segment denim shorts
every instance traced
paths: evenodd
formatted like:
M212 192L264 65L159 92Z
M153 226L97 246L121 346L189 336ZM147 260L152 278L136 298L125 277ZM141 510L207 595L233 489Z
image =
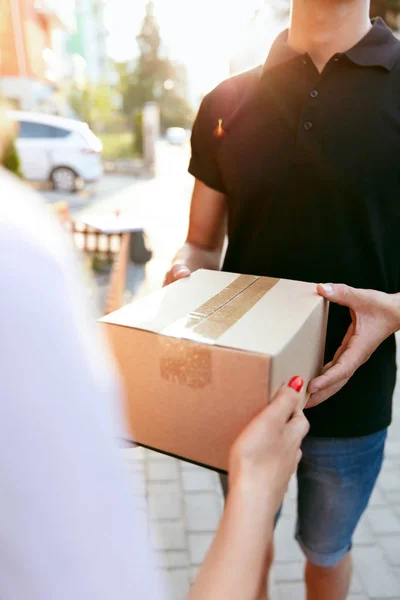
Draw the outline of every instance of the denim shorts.
M302 444L303 456L299 466L297 475L298 485L298 514L296 530L296 537L307 559L313 564L323 567L331 567L338 563L351 549L353 534L360 519L367 506L382 465L387 429L371 435L355 438L327 438L307 437Z

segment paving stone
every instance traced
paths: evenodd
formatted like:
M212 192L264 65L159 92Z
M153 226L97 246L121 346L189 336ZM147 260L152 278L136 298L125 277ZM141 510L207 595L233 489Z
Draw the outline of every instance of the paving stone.
M268 600L280 600L279 598L279 594L276 582L270 581L269 587L269 591Z
M396 491L400 491L400 478L396 470L386 470L381 473L379 480L379 487L385 492Z
M157 557L159 566L160 566L166 569L179 568L185 568L189 567L189 562L188 553L185 551L163 551L158 553Z
M385 497L389 505L398 506L400 506L400 490L398 490L392 491L394 490L385 492Z
M211 491L215 491L217 483L215 474L212 473L205 470L199 470L197 471L183 471L182 476L183 488L185 492Z
M144 449L140 447L136 447L134 448L126 448L122 449L123 456L125 460L133 461L137 462L138 461L144 460L145 456L145 449Z
M154 547L158 550L186 550L186 540L183 522L168 522L160 521L158 522L153 522L151 528L151 539Z
M387 535L383 536L379 536L378 539L380 545L391 564L395 565L400 566L400 535Z
M290 480L288 488L285 497L287 500L288 498L291 500L297 501L297 480L295 474Z
M191 565L201 565L211 545L215 535L206 533L205 534L197 533L195 534L189 534L189 553Z
M398 469L400 466L400 455L394 456L394 455L389 458L386 460L390 460L390 463L393 467ZM399 432L399 436L400 438L400 434Z
M383 492L379 487L375 487L375 488L371 496L369 504L370 507L382 506L386 506L387 505L387 501Z
M367 594L372 598L376 598L383 599L397 597L400 593L400 583L395 574L386 561L382 550L376 547L360 547L354 549L354 557L356 568L363 586Z
M181 467L182 471L204 471L209 472L209 470L204 468L197 465L195 465L186 461L181 461Z
M399 587L400 585L400 567L398 566L393 566L393 569L396 576L399 582ZM400 600L400 593L399 596L396 600Z
M148 501L150 514L152 518L161 520L162 519L182 519L183 515L183 509L182 494L178 484L169 482L163 484L149 483L148 486L149 499Z
M360 522L357 527L353 540L354 545L356 546L363 545L361 546L370 545L374 545L375 541L371 528L367 520L367 514L363 515Z
M192 585L197 578L200 570L200 566L192 566L190 569L190 581Z
M169 462L177 460L167 455L163 454L162 453L149 450L147 450L146 459L149 462Z
M304 579L304 561L297 561L292 563L287 563L275 562L273 569L273 575L274 579L277 583L298 582L302 582Z
M177 461L173 459L169 459L168 461L159 461L149 462L147 465L147 474L149 481L171 481L178 480L179 474Z
M168 596L168 600L187 600L187 596L189 592L190 586L190 580L189 569L176 569L172 570L168 570L166 573L166 580Z
M281 517L290 518L295 519L297 514L297 499L290 499L289 497L285 497L283 504L281 515Z
M367 513L367 519L374 534L378 534L395 533L400 532L400 520L388 506L384 507L371 507Z
M297 543L294 539L294 532L295 526L293 520L282 517L278 524L275 537L275 556L277 561L288 562L294 562L303 560L303 555Z
M286 584L277 585L278 597L279 600L304 600L305 596L305 589L304 584L300 583L284 583Z
M365 591L363 587L359 576L355 569L354 569L351 582L350 589L350 594L361 594Z
M396 440L389 439L386 444L385 449L385 456L389 458L393 457L394 456L400 456L400 442L397 438Z
M398 457L393 455L393 456L388 457L385 459L382 472L385 473L391 473L397 469L398 467L398 463L397 461Z
M221 513L215 493L199 493L197 494L186 494L185 499L186 520L188 532L214 532L217 528L221 517Z

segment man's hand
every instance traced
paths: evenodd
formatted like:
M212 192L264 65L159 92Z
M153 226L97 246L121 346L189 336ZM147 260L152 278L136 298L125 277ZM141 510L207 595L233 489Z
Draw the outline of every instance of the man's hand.
M273 516L277 512L287 488L290 478L295 471L301 456L300 446L303 439L309 429L309 425L301 410L298 393L303 385L301 378L296 377L287 385L282 387L271 402L245 429L240 435L234 444L231 451L229 473L231 487L238 485L244 486L250 493L255 492L265 494L263 502L269 502Z
M165 277L163 284L164 287L180 279L188 277L191 275L190 269L184 265L180 264L174 264L168 272Z
M342 284L326 284L318 286L318 293L330 301L348 307L350 311L352 322L343 340L332 361L324 367L323 374L310 382L308 389L311 396L307 405L307 409L316 406L338 392L349 380L358 368L367 361L380 344L388 337L400 328L400 296L388 294L373 290L356 289Z

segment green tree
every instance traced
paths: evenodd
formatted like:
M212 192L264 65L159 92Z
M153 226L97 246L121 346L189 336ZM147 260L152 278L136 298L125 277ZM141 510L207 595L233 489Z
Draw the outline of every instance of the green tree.
M125 113L130 116L147 102L157 101L160 107L161 123L162 130L171 125L186 126L191 122L193 116L191 108L186 99L187 91L187 76L186 69L181 65L173 62L161 55L161 38L159 28L154 14L153 3L151 0L146 4L146 11L141 30L137 38L139 49L139 56L134 68L130 70L128 65L119 65L120 84L123 97L123 105Z
M19 177L23 177L20 165L20 161L14 139L9 144L7 149L3 157L2 164L5 168Z
M102 83L97 85L93 85L88 82L84 87L73 87L70 92L69 97L69 102L72 109L82 120L88 123L90 127L96 130L100 130L113 120L113 114L115 111L114 97L115 93L107 84Z
M133 142L133 153L139 157L143 157L144 153L143 127L143 116L141 110L136 110L134 114Z

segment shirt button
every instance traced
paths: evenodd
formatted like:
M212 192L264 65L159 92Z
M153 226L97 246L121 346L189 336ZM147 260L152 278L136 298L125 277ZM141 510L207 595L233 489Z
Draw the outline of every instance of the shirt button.
M303 65L307 65L307 60L305 59L302 60Z
M340 58L340 57L341 56L338 55L334 56L333 60L334 62L338 62Z
M305 122L304 125L304 129L307 131L311 130L312 126L312 123L310 122Z
M316 90L312 90L310 93L311 98L316 98L318 95L318 91Z

